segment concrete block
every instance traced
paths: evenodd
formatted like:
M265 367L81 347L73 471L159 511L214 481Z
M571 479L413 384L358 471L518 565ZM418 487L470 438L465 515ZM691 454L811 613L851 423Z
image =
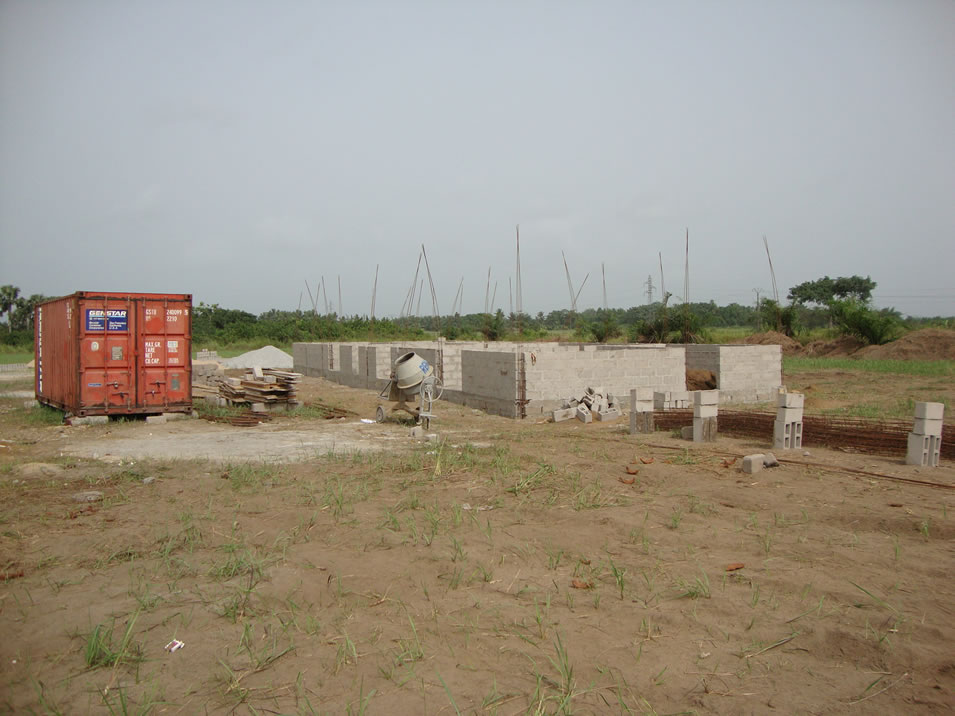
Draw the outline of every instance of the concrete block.
M775 455L771 453L764 454L763 466L769 468L774 467L778 467L780 463L779 462Z
M681 428L681 435L682 439L687 440L694 440L694 426L685 426Z
M646 401L638 400L633 402L631 409L633 412L644 413L652 413L654 409L653 401Z
M802 422L803 418L803 408L788 408L782 407L777 409L777 415L776 420L785 423L789 423Z
M782 450L802 448L802 422L785 423L777 419L774 423L774 449Z
M151 415L146 417L146 424L164 424L168 421L165 415Z
M174 421L183 420L187 418L191 417L191 415L186 413L163 413L161 417L165 417L167 421Z
M578 405L576 409L576 416L581 422L586 423L591 423L593 419L591 411L584 405Z
M266 404L262 403L253 403L251 406L251 410L254 412L266 412L267 408Z
M569 407L552 411L552 418L555 423L569 420L575 417L577 411L575 407Z
M704 391L693 391L693 406L714 406L719 404L719 390L706 390Z
M606 410L598 411L595 414L598 421L612 421L622 417L622 412L617 408L607 408Z
M88 416L88 424L93 425L99 425L108 424L110 419L108 415L97 415L93 416Z
M931 440L932 436L913 432L908 434L907 443L906 464L922 466L927 465L931 444Z
M937 436L942 436L943 419L916 418L914 422L913 433L924 435Z
M636 388L630 390L631 399L638 401L648 401L652 403L654 396L654 391L650 388Z
M941 436L930 436L930 444L928 458L928 466L935 467L939 466L941 442Z
M944 412L944 404L933 402L916 402L915 407L915 417L917 418L942 420Z
M718 406L710 404L695 404L693 409L694 411L694 418L713 418L717 417L718 411Z
M39 403L36 399L24 401L24 409L31 409L35 408L39 406Z
M753 455L744 456L741 467L742 471L747 474L753 474L761 471L764 466L765 454L753 454Z
M424 428L421 426L414 426L410 432L410 436L414 439L423 439L424 435Z
M693 425L693 442L715 442L717 435L717 417L707 417L705 418L694 418ZM709 406L698 406L701 407L711 407Z
M804 395L800 393L786 393L778 393L777 406L781 408L804 408Z

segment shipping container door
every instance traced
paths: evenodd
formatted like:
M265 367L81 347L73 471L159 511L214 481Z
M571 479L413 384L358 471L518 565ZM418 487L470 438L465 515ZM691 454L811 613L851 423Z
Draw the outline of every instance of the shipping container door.
M135 397L134 348L135 322L136 318L131 299L125 298L102 298L90 297L79 301L80 385L80 405L83 410L102 407L130 408Z
M191 394L189 345L190 327L189 302L164 298L140 298L138 312L141 323L139 362L139 403L144 406L169 406L188 402Z

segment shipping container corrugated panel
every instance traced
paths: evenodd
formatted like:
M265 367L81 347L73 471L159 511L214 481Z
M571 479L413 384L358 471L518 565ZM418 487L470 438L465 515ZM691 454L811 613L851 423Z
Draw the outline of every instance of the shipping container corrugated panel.
M40 304L35 309L35 387L37 400L77 416L191 411L191 335L192 297L188 294L121 293L117 292L79 292Z

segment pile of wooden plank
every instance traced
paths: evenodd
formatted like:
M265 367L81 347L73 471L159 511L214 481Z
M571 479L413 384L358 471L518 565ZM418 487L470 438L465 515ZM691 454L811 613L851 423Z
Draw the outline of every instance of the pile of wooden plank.
M258 407L260 411L286 410L299 406L296 389L303 374L275 369L264 369L256 367L241 378L224 377L219 379L215 396L221 404L230 405L247 404Z

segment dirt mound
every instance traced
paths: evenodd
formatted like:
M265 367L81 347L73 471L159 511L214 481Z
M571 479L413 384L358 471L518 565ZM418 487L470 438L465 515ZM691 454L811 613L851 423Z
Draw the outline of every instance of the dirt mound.
M852 355L864 347L864 343L858 339L852 337L844 336L839 338L830 340L820 340L812 341L802 348L802 355L813 357L843 357Z
M711 371L706 370L688 369L686 372L686 384L689 391L708 390L717 389L717 382L715 374Z
M951 330L932 328L928 328L911 332L895 341L882 345L867 346L852 356L857 358L901 360L955 360L955 331Z
M788 355L794 355L800 353L802 347L797 341L781 333L774 331L770 331L762 333L752 334L743 339L743 343L754 345L770 345L777 344L781 346L783 354Z

